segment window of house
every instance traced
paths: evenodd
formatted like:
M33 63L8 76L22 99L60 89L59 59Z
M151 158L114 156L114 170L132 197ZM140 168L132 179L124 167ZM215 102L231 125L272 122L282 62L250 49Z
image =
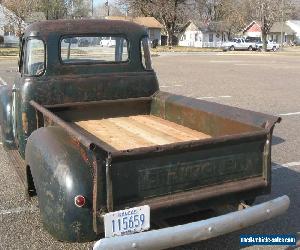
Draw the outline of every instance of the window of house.
M199 41L198 40L198 33L195 33L195 42Z
M33 38L27 41L26 49L25 60L24 74L31 76L38 76L42 75L45 69L45 46L43 41L39 39Z
M213 42L214 38L213 33L210 33L209 36L209 42Z
M149 29L149 36L150 40L156 39L155 38L155 33L154 29Z
M141 58L142 64L144 68L144 69L148 70L152 70L151 59L151 57L149 47L149 41L148 37L146 37L141 40Z
M14 27L11 25L5 25L4 28L4 36L10 36L15 35Z
M124 62L128 61L129 57L128 52L128 46L127 41L125 37L114 36L110 37L106 36L83 36L79 37L73 36L69 36L61 38L60 47L60 53L62 62L66 64L70 64L74 63L78 64L83 63L117 63Z

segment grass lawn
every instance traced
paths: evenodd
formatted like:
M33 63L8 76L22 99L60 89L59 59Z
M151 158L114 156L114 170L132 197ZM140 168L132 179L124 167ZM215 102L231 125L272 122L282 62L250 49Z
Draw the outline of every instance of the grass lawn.
M0 56L18 56L19 52L19 48L7 48L5 47L1 48L0 46Z

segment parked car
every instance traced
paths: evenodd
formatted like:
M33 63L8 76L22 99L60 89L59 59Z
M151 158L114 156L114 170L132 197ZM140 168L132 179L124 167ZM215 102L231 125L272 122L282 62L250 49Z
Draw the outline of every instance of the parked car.
M224 51L228 51L228 50L232 51L237 50L246 50L251 51L255 49L256 42L254 41L247 40L243 38L234 38L233 40L223 43L222 47Z
M116 45L116 40L114 39L111 38L113 37L103 37L100 41L100 46L107 47L117 46Z
M268 40L267 43L267 51L275 51L273 52L277 51L280 47L281 46L277 43L270 40ZM262 51L263 47L263 42L258 42L260 43L256 43L256 48L258 51Z
M82 39L79 39L78 47L86 47L90 46L91 42L90 43L89 39L85 38L80 38Z
M21 40L19 65L14 84L0 86L0 118L2 143L24 186L27 197L37 195L43 225L52 236L61 241L80 242L96 240L105 233L105 237L95 244L94 250L123 249L165 249L214 237L250 226L278 216L288 209L290 201L286 195L248 208L258 196L271 193L271 162L272 134L276 123L281 121L280 117L251 111L160 91L156 72L152 69L147 30L142 26L127 21L87 20L54 20L35 23L27 27ZM91 60L87 63L78 58L71 65L61 57L61 38L82 37L81 45L87 44L83 38L84 34L92 34L96 37L121 37L127 41L130 60L122 57L125 52L122 42L117 42L114 57ZM163 226L168 218L183 216L209 209L217 209L229 205L242 210L209 219L141 233L150 228L150 222Z

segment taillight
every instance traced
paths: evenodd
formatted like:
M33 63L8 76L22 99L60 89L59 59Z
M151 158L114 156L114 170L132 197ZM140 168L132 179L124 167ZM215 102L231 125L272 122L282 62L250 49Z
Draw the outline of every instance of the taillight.
M83 207L85 205L86 201L85 197L81 195L77 195L76 197L75 195L74 201L76 206L79 207Z

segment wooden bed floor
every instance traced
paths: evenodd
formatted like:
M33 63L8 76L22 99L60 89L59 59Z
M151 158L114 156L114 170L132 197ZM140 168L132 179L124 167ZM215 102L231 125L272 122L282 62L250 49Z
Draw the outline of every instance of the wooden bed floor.
M136 148L160 145L163 145L180 142L210 138L211 136L200 132L177 124L152 115L139 115L137 116L121 117L96 120L89 120L76 122L77 125L97 137L117 150L127 150Z

